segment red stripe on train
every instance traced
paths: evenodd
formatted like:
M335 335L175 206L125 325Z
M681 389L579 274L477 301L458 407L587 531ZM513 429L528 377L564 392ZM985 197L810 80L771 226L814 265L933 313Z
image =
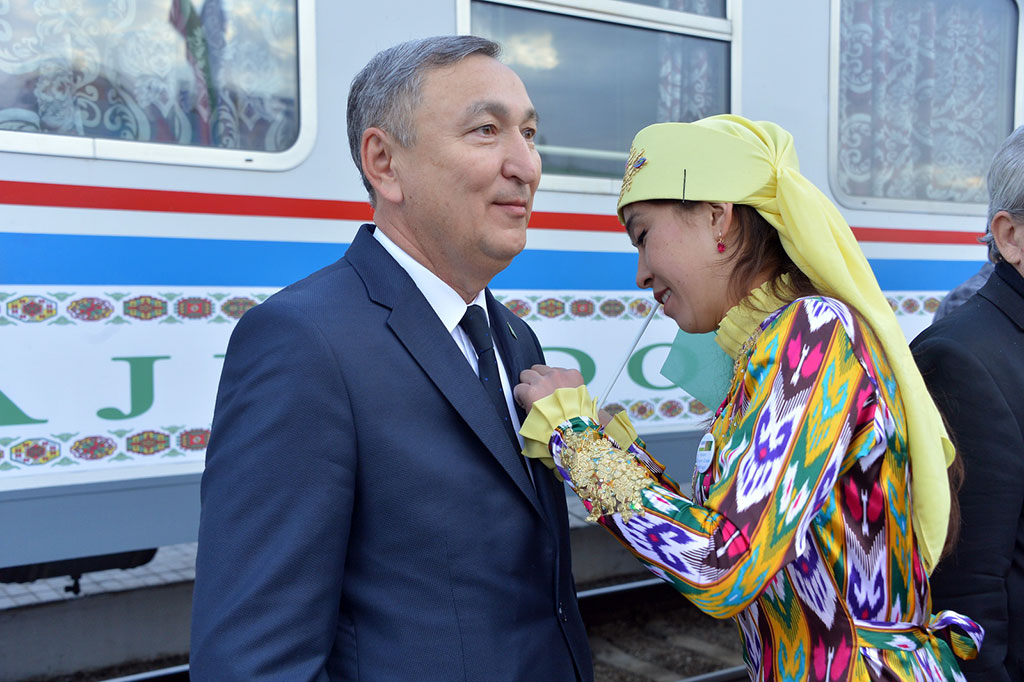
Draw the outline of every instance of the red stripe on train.
M365 222L372 220L373 210L366 202L190 192L38 183L0 180L0 204L181 213L345 220ZM952 245L975 245L981 232L854 227L853 231L859 242L922 243ZM612 232L623 230L615 215L534 211L530 223L530 228Z

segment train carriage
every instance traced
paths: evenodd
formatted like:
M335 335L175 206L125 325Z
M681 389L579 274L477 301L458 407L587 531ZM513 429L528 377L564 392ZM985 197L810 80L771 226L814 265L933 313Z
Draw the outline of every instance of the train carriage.
M545 167L524 251L491 285L499 300L534 326L551 363L577 367L602 394L653 302L632 280L636 256L613 213L631 135L645 124L729 112L776 121L794 133L803 172L834 200L854 230L909 339L926 326L946 291L976 272L986 257L977 240L985 225L984 172L997 145L1021 121L1020 8L1011 0L798 0L771 3L737 0L167 0L0 1L0 413L0 568L193 541L198 523L198 490L222 355L238 317L283 286L341 257L360 224L373 216L350 156L344 121L348 83L374 52L407 39L433 34L476 33L503 43L505 60L523 79L542 118L537 141ZM630 358L610 397L685 467L684 442L706 422L708 408L658 375L676 328L659 314Z

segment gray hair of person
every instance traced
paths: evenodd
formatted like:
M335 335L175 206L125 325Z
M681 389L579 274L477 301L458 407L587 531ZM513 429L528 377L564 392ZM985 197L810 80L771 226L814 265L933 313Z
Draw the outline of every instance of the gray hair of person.
M985 235L981 240L989 245L989 256L991 261L999 263L1002 259L991 233L991 223L998 212L1005 211L1018 220L1024 220L1024 126L1020 126L1009 135L996 152L991 163L986 179L989 197L989 204Z
M416 142L416 133L413 123L413 114L419 101L423 79L426 71L456 63L473 54L480 54L497 59L502 49L499 44L484 38L466 35L462 36L438 36L408 41L379 52L367 64L353 79L349 93L347 107L347 127L351 154L369 196L371 205L375 205L375 193L362 168L361 145L363 132L370 127L378 127L394 137L401 146L408 147Z

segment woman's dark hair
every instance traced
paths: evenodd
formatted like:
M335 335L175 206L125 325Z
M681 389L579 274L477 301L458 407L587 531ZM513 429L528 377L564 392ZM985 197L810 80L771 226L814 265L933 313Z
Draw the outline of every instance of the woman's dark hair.
M751 206L742 204L733 204L733 225L728 237L730 253L726 261L735 264L729 283L730 299L741 302L754 288L759 276L766 274L772 294L783 301L791 301L801 297L821 294L806 275L801 271L784 250L777 230ZM705 202L685 201L675 203L679 209L685 212L693 209ZM789 275L787 286L782 279L784 275Z
M754 288L760 276L767 275L771 294L783 301L792 301L798 298L823 294L796 265L785 251L777 230L751 206L742 204L733 204L733 224L729 237L729 255L726 260L735 264L728 286L730 297L736 301L743 300ZM958 454L947 470L950 489L950 515L946 538L941 557L949 554L959 538L961 519L958 495L964 476L964 462ZM675 202L682 211L690 210L702 202ZM859 316L862 322L871 327L863 316ZM788 285L781 279L788 274Z
M959 495L966 474L964 460L957 450L954 460L947 468L947 473L950 489L950 516L947 528L947 537L942 551L940 555L940 560L951 553L959 538L961 527L961 519ZM947 432L952 440L953 434L947 428Z
M790 301L800 297L821 294L806 275L801 271L784 250L777 230L751 206L740 204L733 204L733 229L730 233L730 254L727 261L736 263L729 282L730 293L734 300L741 300L752 290L759 275L767 274L771 293L781 300ZM789 285L785 286L782 277L789 274Z

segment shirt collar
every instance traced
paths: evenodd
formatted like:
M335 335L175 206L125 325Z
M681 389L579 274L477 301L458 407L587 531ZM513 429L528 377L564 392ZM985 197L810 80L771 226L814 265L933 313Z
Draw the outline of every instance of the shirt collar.
M378 226L373 232L374 237L407 273L450 333L456 328L466 312L468 305L455 290L431 271L413 258L387 236ZM485 291L481 290L471 304L479 305L487 316L487 307Z

